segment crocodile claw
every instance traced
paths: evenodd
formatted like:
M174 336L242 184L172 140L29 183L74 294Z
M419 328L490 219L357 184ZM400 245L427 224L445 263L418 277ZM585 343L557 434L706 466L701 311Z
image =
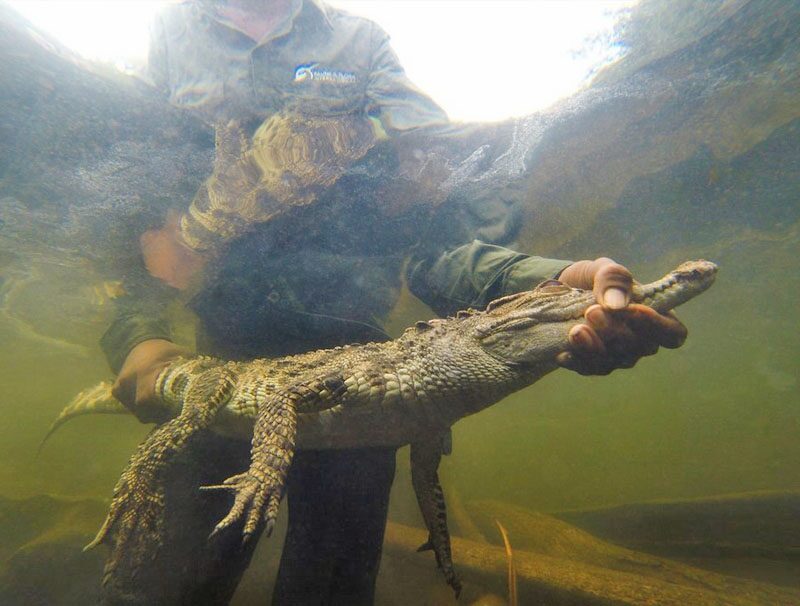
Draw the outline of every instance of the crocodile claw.
M210 538L215 536L230 526L242 520L244 524L242 532L243 543L247 543L257 532L263 521L265 533L270 536L275 526L279 505L283 495L283 482L273 473L260 474L250 471L230 477L221 484L201 487L201 490L224 490L233 492L235 496L234 503L226 517L217 524L211 533Z
M134 576L147 559L154 558L163 541L164 533L164 490L157 476L158 464L154 465L141 449L132 459L128 468L121 478L115 490L110 510L102 526L93 540L83 548L86 552L104 543L110 545L111 551L105 567L103 581L105 585L118 568L124 567L130 576Z
M456 599L458 598L462 589L462 583L455 571L448 543L447 549L442 545L437 545L433 538L429 538L428 540L417 548L417 552L433 551L434 553L437 565L445 578L446 583L453 589Z
M315 397L317 392L299 387L288 394L276 394L261 405L255 425L250 467L246 472L230 477L219 485L202 487L206 490L224 490L233 492L235 496L234 502L229 512L216 526L211 533L213 537L235 523L242 522L243 543L247 543L263 527L268 536L274 528L279 507L284 491L287 474L292 459L296 427L295 398Z
M462 585L460 580L456 577L452 578L454 579L448 581L448 585L453 589L456 600L459 598L462 590Z

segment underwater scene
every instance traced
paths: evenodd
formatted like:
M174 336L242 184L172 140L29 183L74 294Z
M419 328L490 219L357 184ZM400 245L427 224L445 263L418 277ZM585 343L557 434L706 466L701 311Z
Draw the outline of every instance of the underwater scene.
M314 605L800 605L800 86L800 3L793 0L639 0L621 12L610 40L619 51L583 88L536 113L497 121L450 122L434 100L407 79L384 31L352 13L313 0L238 1L170 3L152 31L149 71L134 75L80 57L3 2L0 12L0 605L160 604ZM592 308L600 280L632 305L626 310Z

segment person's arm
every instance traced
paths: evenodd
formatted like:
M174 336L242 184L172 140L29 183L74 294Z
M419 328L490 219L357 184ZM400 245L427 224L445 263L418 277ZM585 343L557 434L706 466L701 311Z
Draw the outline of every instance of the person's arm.
M407 278L410 290L442 315L450 315L465 307L483 308L491 299L529 289L547 279L557 279L570 286L594 291L598 302L585 312L586 323L574 326L569 335L570 350L558 354L556 361L564 367L584 375L605 375L619 368L630 368L642 357L655 354L660 347L677 348L683 343L687 335L686 327L672 314L660 314L647 306L629 303L633 278L628 269L606 257L572 262L526 255L501 247L476 241L443 254L431 264L419 259L409 267Z
M101 338L100 346L112 371L117 375L111 392L142 422L163 422L155 394L155 381L161 370L173 359L188 354L186 350L174 344L171 327L165 312L177 289L186 288L190 276L196 272L197 261L191 256L191 252L173 238L177 222L176 215L168 215L164 228L145 229L139 239L141 258L132 257L124 261L118 273L126 276L125 283L126 294L114 301L114 318ZM148 59L144 75L148 84L156 90L157 94L166 99L170 94L169 54L164 15L160 14L151 22Z
M163 409L155 393L155 383L159 373L171 361L178 357L187 355L187 351L172 342L172 335L168 321L147 303L129 298L118 305L115 318L101 339L101 346L112 369L117 375L112 388L113 395L128 408L142 423L163 422Z
M145 273L144 267L132 267L133 259L126 261L126 268L122 272L128 277L125 284L126 294L114 300L114 316L110 325L101 338L100 345L112 370L117 376L111 392L143 422L163 421L155 394L155 381L161 369L171 360L181 355L186 355L186 351L173 343L172 330L165 311L176 292Z
M678 347L686 338L686 329L672 314L662 315L645 306L628 304L633 278L628 269L606 257L575 262L527 255L499 245L476 240L460 245L472 234L499 243L512 243L519 227L519 217L500 204L486 213L485 205L459 204L457 200L451 200L435 214L407 266L406 280L412 292L441 315L450 315L465 307L482 308L494 298L533 288L544 280L557 279L572 287L594 290L599 304L590 307L585 314L586 323L574 327L569 335L570 349L557 357L558 364L582 374L607 374L617 368L630 368L640 357L653 354L661 347Z
M164 406L156 394L156 380L163 369L173 360L189 355L186 349L178 346L169 340L158 338L148 338L137 343L126 355L112 387L112 394L130 410L143 423L161 423L166 421Z
M531 288L544 280L557 278L562 271L570 265L572 261L552 259L528 255L477 240L437 255L413 257L407 271L407 282L412 293L432 308L438 315L445 316L452 315L460 309L472 308L481 309L496 298Z
M115 314L111 324L101 338L100 345L110 367L114 373L118 373L123 365L127 356L132 349L141 342L153 339L172 341L172 336L169 322L149 304L138 300L127 294L116 302Z
M633 278L627 268L605 257L575 262L526 255L489 243L478 240L463 244L484 232L491 235L491 241L504 244L514 239L516 222L511 208L500 208L498 213L487 212L486 204L477 203L477 208L460 209L430 229L409 263L406 277L411 291L441 315L448 315L466 307L482 308L494 298L534 287L543 280L557 278L570 286L595 290L599 304L588 308L586 315L587 323L576 327L570 333L570 351L558 355L559 364L582 374L606 374L617 368L629 368L641 357L655 353L660 346L678 347L686 337L686 329L672 314L662 315L644 306L628 305ZM371 76L367 87L368 111L379 118L389 136L418 135L428 139L427 146L438 137L469 139L470 126L448 124L446 113L408 79L389 43L389 37L375 25Z

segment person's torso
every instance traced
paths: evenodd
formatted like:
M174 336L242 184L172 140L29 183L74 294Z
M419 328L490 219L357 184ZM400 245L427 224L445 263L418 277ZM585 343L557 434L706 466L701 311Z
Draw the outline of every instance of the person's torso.
M386 212L382 191L387 174L392 174L396 159L390 146L378 145L312 205L296 208L271 221L257 225L249 232L230 242L213 263L207 267L204 286L190 304L201 321L203 336L199 345L204 352L221 357L243 359L290 354L351 343L384 340L383 323L399 296L403 263L421 230L427 211L426 207L396 215Z
M178 106L200 111L211 119L244 118L263 119L280 110L326 115L363 112L366 105L366 90L373 57L374 27L369 21L307 1L287 26L289 32L280 30L260 45L241 32L216 20L199 3L189 2L170 7L161 17L160 25L166 50L170 102Z

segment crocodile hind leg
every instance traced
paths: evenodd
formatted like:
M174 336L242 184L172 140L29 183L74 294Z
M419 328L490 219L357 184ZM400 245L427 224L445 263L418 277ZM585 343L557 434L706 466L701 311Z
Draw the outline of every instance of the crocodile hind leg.
M103 525L95 538L85 549L90 549L101 543L109 543L111 550L104 572L104 585L121 568L125 570L124 574L134 576L146 559L154 557L164 538L164 472L176 455L185 449L190 439L203 429L209 427L217 413L230 399L235 383L235 377L231 371L223 367L216 367L204 371L191 380L184 392L184 401L180 415L153 430L133 455L115 488L110 510Z
M437 564L444 576L446 581L454 590L456 597L460 594L462 586L453 566L444 495L438 477L438 468L442 454L449 454L449 433L425 441L411 442L411 468L412 482L425 525L429 532L429 539L417 551L434 550Z

